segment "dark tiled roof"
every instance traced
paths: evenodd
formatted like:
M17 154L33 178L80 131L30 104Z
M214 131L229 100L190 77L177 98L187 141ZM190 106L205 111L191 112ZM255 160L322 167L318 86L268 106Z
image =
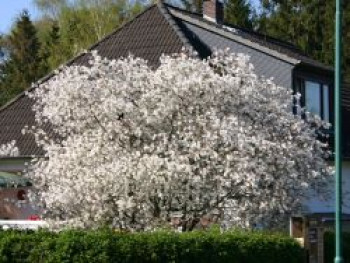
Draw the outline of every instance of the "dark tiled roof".
M91 49L97 50L99 55L111 59L115 59L128 56L130 53L138 57L141 57L149 61L150 65L157 65L160 57L163 53L168 54L180 52L185 43L181 40L179 35L170 24L161 11L160 8L154 5L150 8L116 31L94 45ZM82 56L74 62L82 63L86 58L86 56Z
M19 147L21 156L42 155L43 153L41 148L37 147L33 135L22 135L22 130L26 125L30 126L35 125L34 114L31 109L33 102L32 100L25 96L21 95L16 101L0 111L0 145L5 144L13 140L16 140L16 145Z
M280 60L280 53L278 53L269 49L262 50L261 46L255 47L250 46L252 43L240 37L236 42L236 38L232 39L232 33L228 32L222 33L222 29L214 30L198 23L192 23L183 19L178 21L181 23L185 29L193 35L193 38L198 38L203 45L207 46L212 52L216 49L223 49L230 48L230 50L236 53L242 53L250 56L250 61L254 66L255 73L260 76L264 76L268 78L274 78L274 82L279 85L286 87L291 87L292 83L292 71L298 61L294 60L291 61L289 57L285 56Z

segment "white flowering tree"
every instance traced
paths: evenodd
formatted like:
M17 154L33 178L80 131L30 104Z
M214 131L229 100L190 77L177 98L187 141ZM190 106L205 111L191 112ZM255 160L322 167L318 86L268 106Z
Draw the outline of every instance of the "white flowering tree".
M158 69L151 69L143 59L131 57L115 60L106 60L93 53L88 66L72 66L64 68L48 81L27 94L36 101L34 108L38 125L35 133L39 144L45 148L47 158L36 160L28 174L37 189L31 193L31 198L40 204L44 212L44 218L55 225L67 225L75 227L92 228L107 224L120 228L134 230L149 229L166 224L175 215L180 216L184 230L191 230L204 215L215 213L224 224L248 227L258 224L271 226L281 222L290 214L301 209L301 201L310 187L327 196L326 186L331 172L325 161L327 154L324 150L325 145L318 140L316 134L323 124L319 119L307 122L292 113L293 96L290 90L275 85L272 81L257 77L246 56L233 54L219 50L212 58L201 60L191 55L182 54L162 57ZM40 127L47 122L60 140L51 140Z

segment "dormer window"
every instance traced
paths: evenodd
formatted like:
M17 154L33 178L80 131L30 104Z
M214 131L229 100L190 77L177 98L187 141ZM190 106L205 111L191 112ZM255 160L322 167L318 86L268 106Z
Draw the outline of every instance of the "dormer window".
M330 84L307 79L297 78L296 81L295 91L301 93L301 100L300 102L302 107L305 107L308 112L315 114L321 117L324 121L330 122L330 89L329 91Z

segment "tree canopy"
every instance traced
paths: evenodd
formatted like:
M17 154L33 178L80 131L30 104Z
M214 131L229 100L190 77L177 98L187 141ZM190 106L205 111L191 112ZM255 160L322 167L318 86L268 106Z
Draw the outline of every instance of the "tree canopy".
M231 24L242 27L248 29L253 29L254 19L253 14L254 16L253 8L250 3L245 0L229 0L226 2L225 9L225 22Z
M34 132L38 144L46 150L46 158L34 161L28 174L35 186L30 196L43 208L43 217L53 225L92 228L107 224L121 229L142 230L166 225L174 215L181 216L183 230L191 230L203 216L215 214L224 226L236 226L251 227L255 225L274 226L284 223L288 216L301 210L303 201L312 190L327 196L332 174L326 161L327 153L324 149L325 145L317 139L317 131L324 125L319 118L309 116L307 121L292 113L292 91L276 85L271 81L257 77L245 56L219 51L211 59L201 60L190 55L182 54L162 57L160 66L154 70L143 59L131 57L111 61L92 54L89 66L73 66L65 68L54 77L27 94L36 101L34 108L38 127L26 132ZM59 140L52 139L40 127L48 122Z
M0 102L3 103L30 86L32 82L36 81L46 73L45 63L45 59L41 54L41 44L37 36L37 31L31 20L27 11L24 11L15 22L15 26L10 33L2 42L3 58L1 62L0 95Z

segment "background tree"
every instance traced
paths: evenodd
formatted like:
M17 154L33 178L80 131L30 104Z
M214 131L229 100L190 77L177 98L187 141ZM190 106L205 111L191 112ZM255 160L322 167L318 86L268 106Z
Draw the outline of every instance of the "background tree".
M40 53L41 45L37 36L37 32L33 24L27 11L23 11L18 18L11 32L4 40L5 55L2 61L2 77L1 88L3 97L2 100L8 100L31 85L31 83L43 76L47 71L45 59Z
M262 0L261 3L260 17L257 28L260 32L295 44L308 55L329 65L333 65L334 57L334 33L335 1L325 0L290 0L286 1L272 0ZM350 40L350 1L344 1L344 23L343 27L344 47L344 71L346 80L350 82L350 48L347 44Z
M73 1L51 0L36 0L35 2L40 10L42 10L44 16L41 20L39 33L40 31L41 41L45 43L44 47L45 51L49 53L49 64L51 69L55 68L60 64L87 48L107 34L111 32L134 15L142 10L144 6L141 2L137 1L131 2L124 0L91 0L85 1L77 0ZM61 50L57 55L56 50Z
M186 10L198 13L202 13L203 1L204 0L182 0L180 1L183 6Z
M42 37L43 43L42 48L42 52L46 55L44 55L47 59L47 63L49 68L52 69L56 68L59 65L64 63L65 61L66 56L62 55L60 30L57 22L53 21L50 25L50 30L47 34Z
M225 4L225 22L230 24L239 26L248 29L252 29L253 27L253 23L252 19L253 15L253 9L250 4L249 1L243 0L228 0Z
M4 36L2 35L0 35L0 106L4 103L5 103L8 97L7 90L4 85L4 79L6 79L6 46L4 42Z
M267 80L257 78L245 56L218 51L213 58L203 61L184 54L162 57L160 66L155 70L151 69L144 60L131 57L114 61L103 59L94 54L90 67L74 66L67 68L28 95L36 101L34 108L38 125L36 132L37 143L46 149L46 158L35 161L28 175L36 186L30 197L44 208L44 219L56 225L91 228L107 224L120 228L137 230L148 229L167 224L174 213L181 216L183 230L191 230L202 216L215 213L226 226L237 226L250 227L256 224L276 227L293 213L300 211L303 199L314 189L323 196L330 194L328 186L333 175L327 165L324 144L317 140L316 132L323 124L320 119L309 116L310 123L292 113L292 92ZM48 122L62 140L56 141L48 140L40 127Z
M66 0L33 0L34 5L43 13L43 15L51 18L57 20L61 12L62 8L66 7L68 5L68 1Z

